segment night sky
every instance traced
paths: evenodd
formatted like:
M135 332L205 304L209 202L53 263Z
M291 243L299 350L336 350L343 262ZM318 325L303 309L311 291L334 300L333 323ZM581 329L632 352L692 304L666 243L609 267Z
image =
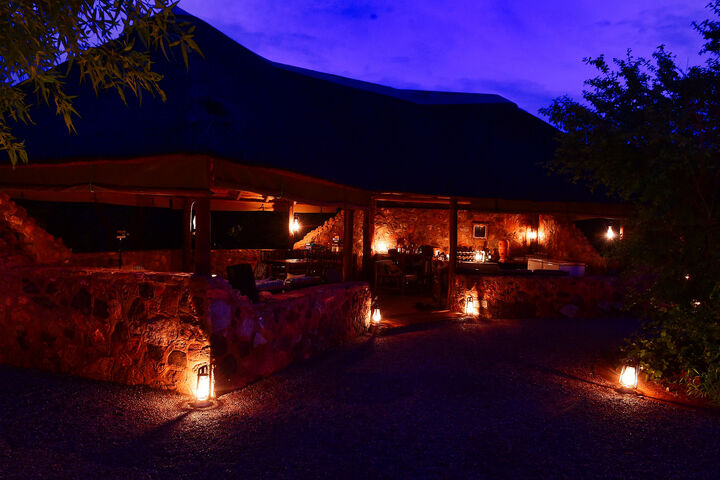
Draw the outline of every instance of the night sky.
M241 0L181 0L180 7L203 19L248 48L273 61L401 88L407 88L501 94L532 114L563 93L579 98L583 81L595 73L581 61L584 57L604 54L610 58L624 56L628 47L637 55L649 56L656 46L663 44L676 55L680 66L702 62L698 54L702 42L690 23L708 17L707 0L543 0L539 1L435 0Z

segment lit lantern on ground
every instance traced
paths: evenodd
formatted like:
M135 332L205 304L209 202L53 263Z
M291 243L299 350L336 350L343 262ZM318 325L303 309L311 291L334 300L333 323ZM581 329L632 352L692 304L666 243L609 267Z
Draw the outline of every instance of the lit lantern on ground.
M195 406L205 406L209 404L212 391L211 384L211 373L208 364L204 364L198 368L197 375L197 381L195 395L196 399Z
M465 304L464 313L468 315L474 315L475 311L474 303L474 297L470 295L468 295L465 300Z
M625 365L622 369L619 380L620 385L624 388L634 389L637 388L638 382L638 375L637 368L629 365Z
M382 319L381 314L379 307L375 306L373 309L372 317L372 321L376 324L380 323L381 319Z
M615 239L617 235L616 234L613 229L612 226L608 226L608 229L605 235L606 239L609 241L611 241Z

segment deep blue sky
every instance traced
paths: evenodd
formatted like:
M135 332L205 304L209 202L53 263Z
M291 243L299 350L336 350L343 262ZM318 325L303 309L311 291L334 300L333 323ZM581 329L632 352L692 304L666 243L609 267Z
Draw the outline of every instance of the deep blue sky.
M702 62L698 54L702 41L690 25L692 21L705 19L710 13L704 8L709 0L533 0L529 1L449 0L181 0L180 7L203 19L243 45L270 60L396 87L500 94L533 114L562 93L579 98L583 81L595 73L582 62L582 57L604 54L609 58L623 56L628 47L637 55L649 56L657 45L663 44L676 55L680 65Z

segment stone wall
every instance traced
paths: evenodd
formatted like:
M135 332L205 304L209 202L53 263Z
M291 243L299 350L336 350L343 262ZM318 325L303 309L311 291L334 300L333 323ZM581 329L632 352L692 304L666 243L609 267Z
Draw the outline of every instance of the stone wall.
M192 394L195 379L194 369L209 358L210 351L206 281L183 274L169 275L66 268L20 267L4 271L0 279L0 362L23 367L38 368L131 385L140 384Z
M156 272L182 272L182 250L149 250L147 251L128 251L122 253L123 263L123 269L136 270L144 270ZM225 250L211 250L211 272L218 275L225 276L227 266L242 263L250 263L254 268L262 259L277 258L284 252L278 250L258 249L229 249ZM118 252L93 252L89 253L74 253L70 258L70 263L75 266L83 267L118 268Z
M450 306L452 311L464 313L467 296L473 297L473 315L483 318L551 318L563 316L587 318L617 315L622 307L622 289L618 278L603 276L578 277L545 275L479 275L457 274L455 284L454 299Z
M312 354L349 340L365 332L369 326L371 297L368 284L360 282L333 284L314 287L268 297L261 303L253 304L230 288L223 279L212 279L209 294L212 322L212 353L215 363L216 391L223 392L239 388L261 377L267 376L297 360L306 359Z
M344 210L341 210L334 216L327 220L324 224L309 232L299 241L294 244L293 249L304 249L306 245L310 243L330 248L333 242L334 237L344 238ZM355 209L353 219L353 253L357 255L362 255L363 228L364 211Z
M15 203L4 193L0 193L0 269L18 265L38 264L60 264L66 262L70 256L70 250L64 246L61 240L54 237L43 229L27 214L26 210Z
M458 210L458 246L475 250L484 249L497 250L499 240L507 240L509 244L509 257L523 257L529 255L541 254L559 260L586 262L592 272L602 272L606 263L582 232L569 221L548 215L505 214ZM445 209L407 208L378 208L374 219L375 231L372 250L382 253L397 246L413 246L430 245L447 251L449 246L449 211ZM329 247L334 236L343 237L343 213L341 212L320 227L308 233L294 248L303 248L307 242ZM362 212L356 212L354 227L355 253L362 253ZM487 224L487 239L473 238L473 226L477 223ZM527 234L529 226L537 229L538 241L528 241Z
M607 262L593 246L582 231L569 222L563 222L552 216L542 215L540 219L540 231L543 235L543 250L549 258L581 261L587 264L587 271L597 273L604 272L607 266Z
M0 362L22 367L37 368L130 385L143 385L193 394L197 366L209 361L211 352L216 365L217 391L223 392L239 388L256 379L268 375L312 354L344 342L365 332L369 324L370 292L366 283L346 283L318 286L263 298L262 303L252 304L220 278L210 279L183 274L169 274L58 267L24 266L5 270L0 277Z

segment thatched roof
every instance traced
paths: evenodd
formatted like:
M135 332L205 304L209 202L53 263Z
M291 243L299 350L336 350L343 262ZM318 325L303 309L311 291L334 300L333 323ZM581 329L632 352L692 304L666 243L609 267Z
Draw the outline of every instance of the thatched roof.
M205 56L191 55L188 70L181 60L158 59L157 69L166 76L161 84L167 95L167 103L145 94L141 106L131 99L126 107L114 91L96 97L89 86L76 87L76 107L82 117L76 120L77 135L69 135L61 119L45 108L33 114L37 125L15 130L26 142L31 164L56 163L102 159L123 159L172 154L204 154L236 163L277 168L377 192L410 192L423 194L547 201L592 201L588 193L546 173L542 165L552 156L557 130L498 95L488 95L401 90L273 63L260 57L201 20L183 13L179 15L196 25L195 38ZM163 175L173 176L172 168Z

